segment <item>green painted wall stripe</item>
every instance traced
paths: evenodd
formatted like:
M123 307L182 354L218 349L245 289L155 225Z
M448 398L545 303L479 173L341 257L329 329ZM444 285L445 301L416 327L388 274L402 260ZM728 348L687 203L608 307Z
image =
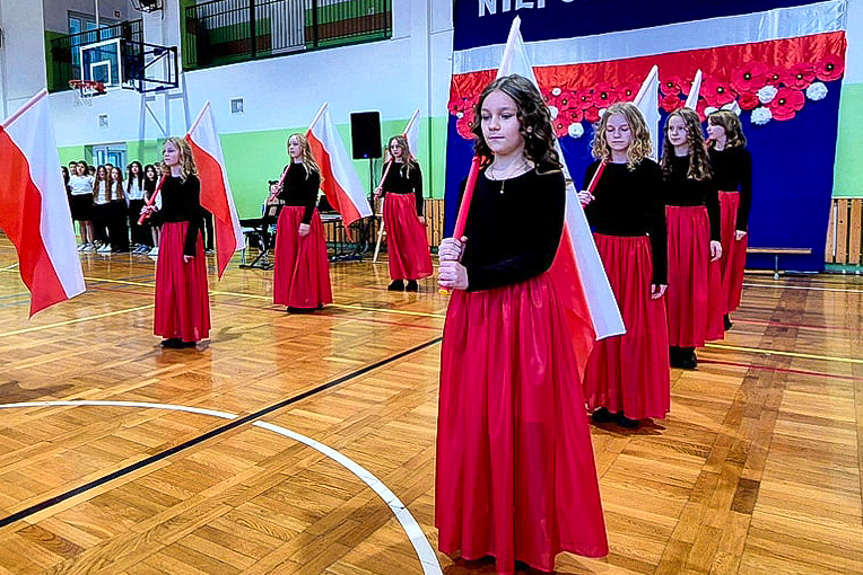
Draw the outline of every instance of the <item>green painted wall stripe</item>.
M833 197L863 197L863 146L863 84L849 84L843 86L840 101L840 113L837 143L837 154L834 172L834 184Z
M220 139L230 183L240 218L258 217L268 192L268 180L279 178L282 169L287 162L286 141L289 134L306 130L302 128L221 134ZM423 169L425 197L443 198L445 182L445 162L447 117L432 118L418 118L420 125L420 143L417 150L413 150ZM145 164L161 160L161 142L154 140L126 142L128 161L138 160ZM368 160L354 160L354 166L365 191L370 194L370 184L379 182L383 159L372 160L372 180ZM59 148L60 161L65 166L69 161L84 159L90 162L92 158L92 146L79 145ZM381 130L383 147L390 136L401 133L409 119L382 121ZM350 124L336 126L350 154Z

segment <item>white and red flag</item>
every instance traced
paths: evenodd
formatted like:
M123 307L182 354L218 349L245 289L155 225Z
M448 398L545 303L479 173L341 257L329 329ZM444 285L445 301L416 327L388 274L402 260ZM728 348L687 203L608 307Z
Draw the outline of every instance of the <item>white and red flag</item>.
M419 126L418 117L421 110L417 109L410 119L404 130L403 135L407 141L412 154L416 159L419 145Z
M651 139L653 146L652 152L650 156L654 161L658 161L659 149L661 143L659 126L660 122L659 103L659 73L658 66L654 65L651 69L635 97L633 103L639 110L645 120Z
M214 215L218 276L220 279L234 253L243 247L243 236L226 171L225 164L214 116L209 102L207 102L185 137L193 151L201 183L201 205Z
M567 184L565 222L563 236L558 253L549 271L556 284L558 294L566 309L582 374L595 340L625 333L625 327L586 219L571 178L559 143L554 141L562 164ZM498 72L497 77L518 74L528 79L539 89L535 74L529 62L520 30L520 18L516 17L513 22Z
M330 116L327 105L325 102L308 129L306 135L313 154L321 169L321 186L331 206L341 215L346 227L355 221L372 215L372 210L345 146Z
M85 286L68 202L60 170L60 163L48 106L47 90L42 90L0 126L0 227L12 241L18 253L20 275L31 294L30 316L54 304L83 293Z

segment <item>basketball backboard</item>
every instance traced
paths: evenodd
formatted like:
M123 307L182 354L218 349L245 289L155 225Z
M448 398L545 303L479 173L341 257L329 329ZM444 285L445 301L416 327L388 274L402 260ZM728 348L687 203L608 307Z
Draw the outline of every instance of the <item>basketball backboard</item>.
M115 38L80 46L80 76L81 80L101 82L108 89L120 88L133 89L143 93L174 88L178 87L179 73L177 48L161 46L119 38Z

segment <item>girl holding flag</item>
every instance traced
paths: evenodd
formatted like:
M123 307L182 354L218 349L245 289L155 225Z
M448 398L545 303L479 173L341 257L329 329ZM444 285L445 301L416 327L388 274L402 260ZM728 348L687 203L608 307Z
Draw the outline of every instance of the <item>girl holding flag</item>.
M320 182L320 170L305 136L296 132L288 137L287 148L290 163L285 168L277 189L277 197L285 202L279 216L276 238L273 291L275 304L287 306L289 311L308 311L318 309L333 301L329 273L328 258L321 219L316 206Z
M210 328L207 270L200 230L203 215L200 200L201 186L191 148L184 139L172 137L165 141L163 153L163 182L156 192L161 200L161 209L154 203L145 205L141 212L162 222L159 256L157 260L154 333L163 337L162 346L170 348L195 347L197 342L208 337Z
M740 120L733 111L721 110L708 116L707 124L709 155L716 183L719 190L721 241L724 256L721 261L724 325L726 330L731 329L730 312L736 310L740 303L747 245L748 218L752 199L752 158L748 151Z
M715 337L711 332L711 324L715 322L708 310L708 302L718 299L721 287L718 276L714 282L710 279L711 265L721 259L719 200L702 134L702 130L698 115L693 109L681 108L671 113L667 118L661 164L666 185L668 244L668 289L667 308L671 366L692 370L698 365L694 349L705 344L706 339ZM720 337L722 315L718 316Z
M453 290L444 329L438 426L435 513L441 551L471 560L493 555L498 573L514 573L516 560L545 571L553 571L555 556L562 550L593 557L605 556L608 550L592 448L582 392L573 336L549 271L560 246L564 230L565 181L554 145L550 114L537 89L526 78L514 75L497 79L484 89L476 106L475 153L488 163L480 172L468 207L464 238L447 238L440 247L440 286Z
M391 137L388 143L389 162L384 169L384 174L380 186L375 189L374 194L376 199L384 195L383 219L387 237L389 268L392 282L387 289L393 291L418 291L418 280L432 275L432 265L425 228L425 219L423 213L422 178L420 167L410 152L408 141L402 134ZM403 281L407 279L407 287Z
M592 192L580 192L579 197L594 232L594 238L627 329L625 335L599 341L589 359L584 380L585 397L596 423L614 422L621 427L637 427L643 418L664 418L670 409L670 376L668 364L668 334L664 295L667 287L666 226L662 171L656 163L648 157L652 150L650 135L644 119L636 106L630 103L617 103L609 107L597 126L591 150L597 161L589 166L585 175L586 189L602 162L606 165Z

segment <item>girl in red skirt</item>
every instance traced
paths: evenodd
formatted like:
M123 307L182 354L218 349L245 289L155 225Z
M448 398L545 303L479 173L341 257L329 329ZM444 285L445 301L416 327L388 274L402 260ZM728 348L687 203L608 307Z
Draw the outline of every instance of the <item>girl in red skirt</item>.
M172 348L195 347L198 342L209 337L210 317L206 263L200 231L202 212L200 201L200 183L191 149L186 141L180 138L169 138L165 141L163 153L163 172L165 180L160 192L161 208L157 209L156 205L144 207L141 212L150 215L162 225L161 243L156 269L156 287L154 333L163 337L162 346Z
M692 370L698 365L694 347L703 346L707 338L714 339L717 322L721 338L721 312L716 305L716 318L708 312L709 301L719 301L721 286L718 267L713 267L714 275L712 282L710 264L718 261L722 254L720 239L718 194L714 182L697 112L683 107L671 113L666 122L663 152L661 161L666 187L668 242L668 274L667 307L671 366Z
M716 184L719 190L721 240L723 251L721 262L724 326L726 330L731 328L730 312L736 310L740 303L748 239L748 220L752 197L752 161L750 153L745 149L746 141L739 118L735 113L721 109L708 117L708 136L709 154Z
M563 550L591 557L606 556L608 549L588 423L572 337L564 311L548 272L561 242L564 222L565 182L555 150L549 111L536 88L527 79L514 75L495 80L483 91L476 108L476 153L492 162L480 172L462 240L447 238L440 247L440 286L453 290L444 327L437 441L435 515L441 551L470 560L494 556L498 574L514 573L516 560L546 572L554 569L556 555Z
M281 185L273 199L277 198L286 202L279 215L276 238L273 291L275 304L287 306L290 312L308 311L322 308L324 304L332 302L327 253L322 224L316 205L320 181L320 169L314 158L306 138L301 134L293 134L289 137L287 146L290 163L284 170Z
M388 147L391 163L388 170L384 168L385 178L375 190L375 198L385 196L383 214L384 228L387 234L387 243L389 266L392 282L387 288L392 291L418 291L417 280L432 275L432 267L423 213L422 178L419 165L411 155L407 139L399 134L389 139ZM406 287L404 281L408 279Z
M601 161L607 163L593 193L582 192L578 195L594 233L594 238L627 330L624 335L605 339L597 343L588 362L584 382L585 397L596 423L614 422L623 427L637 427L642 418L665 418L670 408L670 376L668 364L668 336L665 303L667 256L665 211L662 170L648 155L653 151L649 132L640 111L632 103L618 103L609 107L597 127L592 145L593 156L598 160L588 167L583 181L586 189Z

